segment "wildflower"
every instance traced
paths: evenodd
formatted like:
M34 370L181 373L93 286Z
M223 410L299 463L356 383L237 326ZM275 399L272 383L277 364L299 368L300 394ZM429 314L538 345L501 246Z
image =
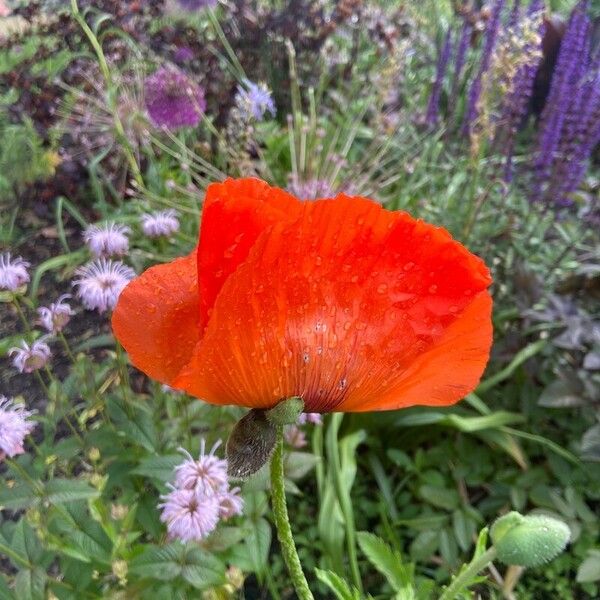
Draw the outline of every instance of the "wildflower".
M322 425L322 418L321 414L317 413L301 413L298 419L298 424L303 425L308 423L316 425Z
M314 200L318 198L329 198L335 196L337 190L334 184L325 179L318 179L312 178L305 180L300 180L297 175L292 175L288 184L288 191L297 197L304 200Z
M408 213L388 211L369 199L341 194L334 199L305 202L256 178L210 184L204 202L199 246L189 256L151 268L125 288L112 317L113 332L128 352L132 363L153 378L214 404L230 404L260 409L271 408L287 397L300 396L307 412L390 410L413 405L452 405L476 387L487 361L492 338L490 276L485 264L443 230L412 218Z
M188 11L193 11L213 7L217 5L217 0L178 0L179 5L184 9Z
M200 541L207 537L218 525L221 508L218 496L212 495L206 495L197 489L180 489L170 486L172 491L160 498L165 501L158 506L163 510L160 518L167 526L169 539L178 539L183 542L194 541Z
M205 98L203 89L192 81L185 73L173 67L161 67L152 75L145 80L145 102L151 121L158 127L165 127L173 131L185 127L195 127L199 122L206 108Z
M226 491L228 487L227 468L227 460L217 458L214 453L221 444L220 440L213 446L209 453L205 454L205 440L201 439L201 449L199 458L196 461L188 452L181 448L179 449L187 456L187 460L174 469L176 473L175 483L176 487L183 489L200 489L203 493L210 494Z
M0 254L0 289L11 291L15 291L30 281L30 277L27 270L30 264L21 257L12 258L10 252Z
M438 113L440 96L446 71L452 48L452 29L448 28L436 67L436 74L426 113L426 122L431 125L435 125L439 117Z
M306 446L307 442L305 432L301 430L298 426L294 425L290 425L285 428L284 433L284 438L287 443L291 446L295 448L302 448Z
M113 261L101 258L80 268L75 273L80 276L73 284L78 287L77 294L81 299L85 307L90 310L97 310L102 313L115 306L119 296L129 281L135 277L135 272L120 261Z
M121 256L127 253L129 246L127 235L131 232L129 227L111 222L103 225L91 225L83 232L84 239L91 253L96 257L102 257Z
M217 495L219 502L219 514L222 519L226 520L234 516L242 514L244 504L243 499L240 495L240 488L237 487Z
M168 209L150 214L146 214L142 215L142 227L144 234L150 237L155 237L168 236L178 231L179 229L179 222L176 211L172 209Z
M255 83L245 79L244 85L238 85L235 101L236 105L248 121L251 117L258 121L262 121L268 111L273 117L277 113L271 92L265 83Z
M44 367L47 363L51 355L51 351L43 337L30 344L23 340L20 345L9 350L9 355L14 356L12 365L22 373L30 373Z
M26 410L24 406L20 404L15 404L12 399L0 395L0 453L4 456L12 457L16 455L24 452L23 442L25 437L31 433L35 427L36 423L28 420L36 411Z
M174 61L180 63L186 63L192 60L195 56L193 49L188 46L179 46L175 52L174 57Z
M58 298L57 302L51 304L47 307L42 307L38 308L39 322L49 333L55 334L61 331L68 323L71 317L75 314L70 305L64 301L72 296L68 294L63 294Z

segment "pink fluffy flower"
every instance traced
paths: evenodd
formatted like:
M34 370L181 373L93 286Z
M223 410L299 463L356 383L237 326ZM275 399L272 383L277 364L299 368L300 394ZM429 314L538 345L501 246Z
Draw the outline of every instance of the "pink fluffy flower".
M145 235L149 237L154 237L169 236L178 231L179 229L179 222L176 211L172 209L169 209L152 213L142 215L141 219L142 223L142 229Z
M0 254L0 289L14 291L29 282L30 278L27 268L31 265L21 257L12 258L10 252Z
M301 413L297 421L299 425L304 425L308 423L316 425L322 425L322 417L320 413Z
M177 488L188 489L198 489L205 494L214 494L218 492L226 492L228 488L227 467L227 461L219 458L214 454L221 443L220 440L213 446L209 453L205 453L205 440L201 439L201 449L199 458L196 461L185 449L179 449L187 456L187 460L175 468L175 484Z
M236 487L228 491L219 493L217 496L219 501L219 514L222 519L226 520L234 516L242 514L244 502L242 497L240 495L240 488Z
M46 338L41 338L30 344L23 340L20 345L9 350L9 355L13 357L13 366L22 373L30 373L44 367L47 363L51 355L51 351L48 345L44 340Z
M220 514L219 498L215 495L207 495L198 489L179 489L171 486L171 492L161 497L164 502L158 505L162 510L161 521L167 525L169 539L178 539L183 542L194 541L200 541L207 537L217 526Z
M27 420L36 412L27 410L20 404L15 404L12 399L9 399L4 396L0 396L0 453L1 457L7 456L11 457L24 452L23 442L25 437L31 433L35 427L37 423Z
M129 243L127 235L131 232L130 228L124 225L116 224L111 222L101 225L90 225L83 233L84 240L91 252L96 257L100 257L121 256L127 253L129 247Z
M42 307L38 308L39 323L50 333L55 334L61 331L66 326L74 312L70 306L64 301L71 297L68 293L60 296L56 302L51 304L47 307Z
M299 427L295 425L290 425L285 428L284 434L284 438L287 443L294 448L302 448L306 446L307 442L305 433Z
M113 261L102 258L78 269L75 273L80 276L73 283L78 289L77 294L81 299L85 307L90 310L97 310L102 313L109 309L114 308L120 294L129 281L135 277L135 271L119 261Z

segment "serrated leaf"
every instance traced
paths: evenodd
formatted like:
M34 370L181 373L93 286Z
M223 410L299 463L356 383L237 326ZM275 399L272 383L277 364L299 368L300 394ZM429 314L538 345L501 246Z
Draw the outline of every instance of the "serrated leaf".
M168 581L172 580L181 575L182 567L181 562L181 556L182 546L174 544L170 544L164 547L154 546L147 546L142 553L131 561L129 567L129 572L140 577Z
M404 565L402 557L399 553L393 550L384 540L373 534L366 532L360 532L357 534L358 544L363 552L375 568L383 574L390 585L397 592L402 593L402 597L407 599L414 597L413 588L413 569L412 565Z
M40 497L32 487L24 483L19 483L10 488L5 487L0 490L0 507L7 509L15 510L27 508L40 502Z
M173 478L173 472L175 467L180 464L183 460L182 456L178 454L171 454L173 455L153 456L142 459L137 467L132 470L131 473L158 480L163 483L167 482Z
M193 548L185 553L185 564L182 565L181 575L188 583L197 589L202 590L212 587L216 587L226 583L225 566L218 558L198 548Z
M318 579L330 589L338 600L362 600L359 591L353 588L338 575L333 572L319 569L315 569L316 574Z
M16 597L20 600L45 600L45 588L47 576L43 569L36 567L32 569L24 569L19 571L15 579L15 591Z
M27 560L30 565L35 565L40 559L42 552L42 548L39 540L36 534L29 524L22 518L17 524L14 531L11 546L15 552Z
M99 496L100 492L85 481L55 478L47 482L45 486L45 497L47 501L53 504L58 504L80 500L86 500Z

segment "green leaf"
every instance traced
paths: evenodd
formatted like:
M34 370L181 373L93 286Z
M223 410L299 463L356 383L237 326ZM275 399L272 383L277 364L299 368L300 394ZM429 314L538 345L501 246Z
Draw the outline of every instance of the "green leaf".
M16 597L20 600L45 600L45 588L47 576L44 570L38 567L32 569L24 569L19 571L15 579L15 589Z
M181 463L183 459L180 454L171 454L173 455L153 456L142 459L137 467L132 470L130 473L154 479L163 483L167 482L173 478L173 471L175 467Z
M587 557L580 566L577 572L576 581L580 583L594 582L600 580L600 550L590 550Z
M335 572L317 569L315 571L318 579L330 589L338 600L362 600L359 591L352 587L339 576Z
M15 510L27 508L40 502L40 497L32 487L25 483L19 483L10 488L5 487L0 490L0 507L7 509Z
M0 600L16 600L13 594L9 588L4 576L0 575Z
M185 555L185 562L182 566L181 575L188 583L197 589L201 590L226 584L225 565L218 558L198 548L191 548Z
M404 565L402 557L399 553L393 550L385 541L373 534L366 532L358 532L357 537L358 543L361 549L375 568L383 574L388 582L395 591L402 593L402 598L410 599L414 597L413 582L413 569L412 565Z
M419 492L420 496L427 502L437 507L445 509L450 511L456 509L460 503L460 497L457 491L453 489L439 487L426 484L420 487Z
M39 560L42 554L42 548L39 539L29 524L22 518L18 523L14 531L11 545L13 550L28 561L30 565L35 565Z
M79 500L85 500L98 497L100 492L85 481L81 480L73 480L56 478L49 481L45 487L45 496L48 502L55 504L59 504Z
M129 567L129 572L142 578L147 578L168 581L172 580L181 575L182 567L180 563L182 546L178 544L171 544L163 547L155 546L147 546L142 553L131 561Z
M111 417L117 426L118 430L125 434L128 440L137 444L143 447L150 452L155 453L158 441L156 429L152 420L152 415L149 409L135 404L131 402L124 406L121 400L113 397L107 404L108 411Z
M284 464L285 475L291 479L296 480L303 477L314 468L319 459L314 454L306 452L298 452L292 451L287 454Z

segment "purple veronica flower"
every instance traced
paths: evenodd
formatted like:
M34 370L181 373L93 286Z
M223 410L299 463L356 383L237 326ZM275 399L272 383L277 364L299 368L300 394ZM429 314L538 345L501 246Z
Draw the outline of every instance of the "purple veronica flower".
M21 257L12 258L10 252L0 254L0 289L11 291L15 291L30 281L30 277L27 270L30 264Z
M44 340L46 338L41 338L30 344L23 340L19 346L11 348L8 353L10 356L14 356L13 361L13 365L20 373L30 373L45 367L51 355L51 351L48 345Z
M205 495L200 489L179 489L169 485L172 491L160 498L165 501L158 506L162 509L161 521L167 525L169 539L178 539L183 542L200 541L206 538L216 527L219 520L221 509L219 497L215 495Z
M122 256L128 252L129 244L127 236L131 231L129 227L122 225L110 222L102 225L91 225L86 228L83 235L85 241L91 253L96 257Z
M426 115L426 122L430 125L435 125L438 121L439 101L442 88L452 47L452 31L449 26L437 62L435 79L429 100Z
M223 459L219 459L214 453L221 444L220 440L212 447L209 453L205 453L205 440L201 439L201 445L200 456L196 461L188 452L181 448L179 449L187 456L187 460L175 468L175 486L180 489L198 489L204 494L214 494L220 492L224 493L228 490L227 461Z
M246 80L243 85L238 85L235 101L236 105L240 110L246 120L254 119L261 122L268 111L272 116L275 116L276 110L271 91L264 83L256 83Z
M75 314L70 305L64 301L71 297L68 293L60 296L56 303L52 303L47 307L42 307L38 308L39 322L49 333L55 334L61 331L67 324L72 316Z
M28 420L36 411L26 410L24 406L20 404L15 404L12 399L9 399L4 396L0 396L0 459L5 456L12 457L24 452L23 442L25 437L31 433L37 424Z
M109 309L114 308L120 294L129 281L135 277L135 271L119 261L112 261L102 258L79 268L75 273L80 276L72 283L78 287L77 294L81 299L85 307L90 310L97 310L102 313Z
M169 236L178 231L180 226L176 211L171 209L170 209L142 215L141 219L143 232L149 237L156 237Z
M481 93L482 87L482 78L490 66L500 27L501 15L504 6L505 0L496 0L492 12L491 16L486 28L484 42L479 67L476 75L469 90L467 108L463 127L464 133L470 133L471 127L478 115L478 111L477 107Z
M190 79L185 73L173 67L160 67L156 72L145 80L145 102L151 120L156 127L165 127L173 131L185 127L195 127L200 122L202 115L206 109L204 90Z

